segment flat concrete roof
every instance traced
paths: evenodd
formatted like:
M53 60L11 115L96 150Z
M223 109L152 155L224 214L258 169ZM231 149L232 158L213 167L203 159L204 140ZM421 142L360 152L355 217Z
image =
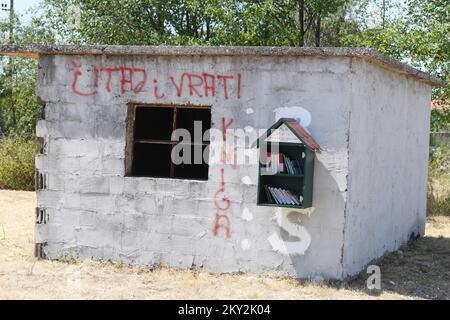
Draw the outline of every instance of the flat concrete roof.
M420 81L436 86L445 85L444 81L384 55L373 49L359 48L305 47L255 47L201 46L184 47L182 46L132 46L110 45L85 45L81 46L75 45L0 45L0 55L5 55L28 58L37 58L41 55L88 55L131 56L270 56L274 57L289 56L346 57L355 57L372 62L382 67L390 69L395 72L411 76Z

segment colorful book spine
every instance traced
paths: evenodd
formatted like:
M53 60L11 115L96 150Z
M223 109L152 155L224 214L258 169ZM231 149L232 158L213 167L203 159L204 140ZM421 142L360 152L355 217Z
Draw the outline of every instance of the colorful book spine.
M286 198L283 192L283 189L279 188L277 188L277 191L281 199L283 205L284 204L289 204L289 203Z
M279 156L279 173L284 173L285 171L284 157L285 157L283 153L280 153Z
M297 195L292 191L288 189L285 189L277 187L270 186L266 184L263 187L266 195L267 203L274 204L286 205L301 206L302 204L303 198L301 195Z
M266 193L267 201L270 203L274 203L274 201L268 187L268 185L264 185L265 193Z
M290 165L290 158L286 156L285 157L285 163L287 171L288 174L292 174L292 169Z
M279 205L280 204L284 204L284 202L277 188L273 187L273 189L272 189L275 195L278 200Z
M281 189L284 196L286 200L287 204L294 205L295 205L295 203L289 195L288 192L288 190L282 189Z
M295 205L300 205L300 202L294 193L293 194L290 190L286 191L288 192L288 194L292 200L293 200Z
M268 187L269 190L272 196L276 203L277 204L281 204L281 203L276 193L275 192L273 187Z

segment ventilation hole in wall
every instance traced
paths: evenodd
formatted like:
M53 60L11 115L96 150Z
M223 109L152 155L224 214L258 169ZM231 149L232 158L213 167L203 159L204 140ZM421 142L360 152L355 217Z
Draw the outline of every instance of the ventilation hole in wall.
M44 104L41 109L40 119L43 120L45 120L46 110L45 104Z
M40 174L38 170L39 169L35 169L35 189L36 191L39 190L39 174Z
M39 172L40 171L36 169L35 172L35 189L36 191L41 190L43 190L47 188L47 175L43 173Z
M35 246L35 250L34 254L36 258L40 259L44 259L46 258L45 254L44 249L47 244L48 243L36 243Z
M36 138L38 143L40 147L39 150L39 154L47 155L47 143L45 139L46 138L39 137L37 138Z
M36 208L36 224L45 224L47 223L49 219L48 220L48 215L45 209L40 208Z
M38 94L36 98L38 104L42 107L45 108L46 104L46 101L42 99ZM41 67L38 68L41 69Z

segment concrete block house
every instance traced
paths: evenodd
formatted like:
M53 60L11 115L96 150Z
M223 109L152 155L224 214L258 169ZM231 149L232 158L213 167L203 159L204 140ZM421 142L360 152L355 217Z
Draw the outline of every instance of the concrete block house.
M339 48L67 46L0 46L0 54L38 59L38 99L43 107L43 115L36 128L42 147L36 158L36 256L55 260L67 254L82 259L112 260L141 266L162 265L213 271L288 275L299 278L341 279L360 273L370 261L398 248L414 236L423 235L425 223L430 100L432 86L442 84L439 80L371 50ZM283 157L270 157L260 142L277 130ZM277 170L265 178L260 172L276 164ZM177 148L179 157L195 160L178 163L172 156Z

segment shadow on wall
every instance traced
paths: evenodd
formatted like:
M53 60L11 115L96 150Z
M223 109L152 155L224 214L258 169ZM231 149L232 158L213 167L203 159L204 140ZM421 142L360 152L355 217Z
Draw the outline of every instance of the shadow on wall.
M296 278L303 278L319 279L340 278L342 274L341 255L343 236L345 200L343 190L341 191L337 183L328 170L321 162L316 159L315 164L313 199L313 208L304 210L279 209L276 214L277 221L280 226L280 232L279 236L286 252L278 251L288 255L295 270ZM275 238L272 234L271 244L274 249Z

